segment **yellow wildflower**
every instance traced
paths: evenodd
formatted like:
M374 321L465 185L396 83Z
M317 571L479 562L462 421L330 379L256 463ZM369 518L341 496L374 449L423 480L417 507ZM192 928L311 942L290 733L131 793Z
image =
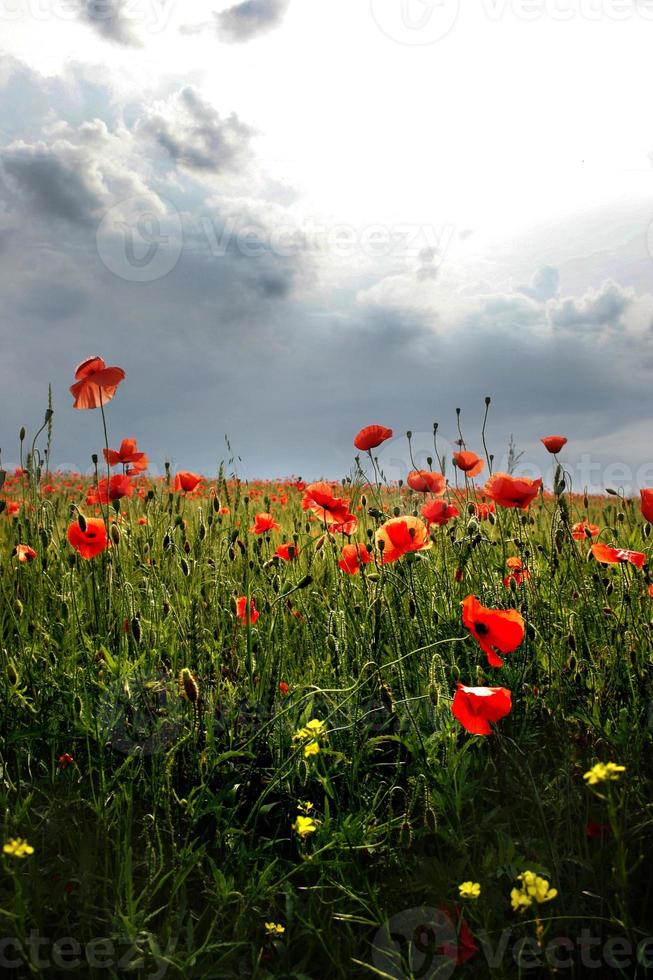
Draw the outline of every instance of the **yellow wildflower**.
M268 936L275 937L282 936L285 932L285 927L280 924L272 922L265 922L265 928Z
M34 854L34 848L21 838L13 838L3 845L3 853L18 858L22 858Z
M481 893L481 886L479 882L466 881L459 885L459 893L462 898L471 899L478 899Z
M298 811L307 815L313 810L314 806L312 802L308 801L299 801L297 805Z
M619 779L619 774L625 771L627 767L611 762L606 763L597 763L589 770L585 773L583 778L587 781L588 785L595 785L604 782L611 781L615 781Z
M525 871L517 877L521 884L521 888L513 888L510 895L513 910L517 911L530 907L534 902L540 904L554 899L558 894L557 889L551 888L549 882L544 878L531 871Z
M320 747L318 742L314 741L309 741L304 747L303 753L305 758L308 758L312 756L317 755L320 751Z
M308 816L298 815L291 828L301 837L304 838L317 830L317 825L314 819Z

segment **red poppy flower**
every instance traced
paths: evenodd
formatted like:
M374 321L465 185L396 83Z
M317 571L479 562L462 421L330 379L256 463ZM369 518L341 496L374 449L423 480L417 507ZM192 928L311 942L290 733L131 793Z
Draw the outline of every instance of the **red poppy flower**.
M600 543L591 545L591 550L596 560L603 564L611 564L630 563L641 569L647 559L644 553L611 547Z
M358 574L360 566L372 562L372 557L365 544L348 544L343 546L340 559L338 563L340 569L347 574L352 575Z
M606 824L591 821L586 824L585 832L587 837L591 839L600 839L604 837L612 835L612 830L611 826Z
M517 585L521 585L523 581L530 579L530 573L524 567L521 559L516 556L507 558L506 566L509 570L509 574L504 577L503 581L504 587L509 587L511 580L515 581Z
M393 430L380 425L369 425L360 430L354 439L354 446L361 451L368 451L377 447L386 440L391 438L393 434Z
M421 514L426 520L428 524L434 524L440 526L446 525L450 519L459 516L459 512L456 507L441 500L434 500L424 505L421 509Z
M289 692L289 685L285 682L281 681L279 684L279 690L282 696L286 697Z
M96 556L108 547L108 542L105 523L102 519L85 518L83 530L79 521L73 521L69 526L67 532L67 538L72 547L85 559L90 559Z
M69 765L73 764L74 760L72 755L68 753L62 753L58 758L58 762L61 769L66 769Z
M375 538L377 547L382 554L382 563L386 564L394 561L408 553L428 549L432 544L427 527L420 519L412 516L389 519L376 531Z
M584 520L581 522L575 523L572 527L571 531L573 539L577 541L582 541L592 537L596 537L600 531L599 527Z
M342 521L328 525L328 533L335 534L341 533L347 536L350 536L356 532L358 525L358 521L355 515L348 513Z
M647 488L640 491L641 499L641 510L646 522L653 523L653 488Z
M109 481L105 478L98 482L97 493L93 495L96 499L89 501L87 496L87 503L94 503L98 500L103 503L107 503L107 497L111 501L125 497L131 497L133 494L133 487L130 477L125 474L115 474ZM93 492L89 490L89 495Z
M475 514L478 520L487 520L490 514L495 512L495 507L493 503L474 503Z
M36 551L30 546L23 544L16 545L14 553L20 563L24 563L31 562L36 556Z
M349 511L349 502L343 498L338 498L334 496L331 485L322 481L310 484L306 488L302 500L302 509L311 511L319 517L321 521L327 524L338 524L346 522L351 518Z
M533 480L522 477L513 477L504 473L497 473L490 476L482 491L491 499L501 506L508 508L517 508L526 509L538 493L542 484L542 478Z
M103 449L103 454L105 459L110 466L123 465L131 464L128 470L128 475L134 475L147 469L148 463L148 458L146 454L137 450L137 444L135 439L122 439L119 451Z
M194 491L202 480L201 476L189 471L180 471L175 475L174 491L182 491L186 493L190 493Z
M20 509L20 504L16 501L6 501L5 513L9 516L12 516L18 513Z
M247 596L242 596L237 598L236 599L236 614L243 625L247 625L249 617L250 624L253 625L260 617L260 612L257 611L255 607L255 600L252 598L249 603L249 611L247 607Z
M557 435L549 435L551 436L542 437L540 441L541 441L549 453L554 454L558 454L568 441L566 437Z
M446 488L446 478L440 473L434 472L427 470L413 470L408 474L407 483L415 492L432 493L439 496L445 492Z
M462 451L453 454L453 461L455 465L470 477L476 476L483 470L485 463L478 455L470 451Z
M103 359L97 356L93 356L81 363L75 371L75 383L70 387L70 391L74 398L74 409L94 409L106 404L114 397L118 386L125 376L125 372L117 366L107 367Z
M451 706L452 713L465 729L472 734L483 735L491 734L491 724L496 722L510 713L512 706L511 690L500 687L469 687L459 684Z
M512 653L520 644L524 637L524 619L517 610L494 610L483 606L474 595L468 595L462 603L462 618L464 626L470 631L486 654L490 665L499 668L503 663L497 652L504 654Z
M285 561L290 561L297 557L298 553L297 546L293 543L286 543L278 546L275 552L275 555Z
M442 905L437 911L446 918L444 922L439 923L443 935L447 937L443 943L435 949L438 953L457 965L462 965L478 953L479 949L475 942L474 937L458 906L451 908ZM448 972L444 970L444 975Z
M262 512L255 515L255 522L249 529L251 533L260 534L279 529L281 525L277 522L276 522L271 514L266 512Z

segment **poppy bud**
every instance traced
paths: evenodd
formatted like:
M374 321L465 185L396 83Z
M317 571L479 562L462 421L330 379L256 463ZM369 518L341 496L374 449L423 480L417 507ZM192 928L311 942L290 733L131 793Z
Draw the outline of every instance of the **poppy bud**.
M191 548L190 544L187 539L186 541L184 541L183 549L186 554L190 554Z
M412 437L412 432L413 431L409 430L406 432L406 436L409 441Z
M97 454L93 453L91 457L93 465L97 467L99 458Z
M361 496L361 504L364 509L367 505L367 498L365 494L364 494L362 495Z
M164 551L167 551L169 549L171 541L169 534L166 533L166 534L163 539L162 546Z
M13 663L11 661L7 666L7 675L9 682L11 686L17 686L19 681L19 676Z
M213 509L215 513L219 513L221 509L221 504L220 499L216 496L214 496L212 502Z
M166 618L170 611L170 606L168 602L164 601L162 604L162 611L164 618L165 616Z
M190 573L189 565L183 557L180 560L180 566L183 574L187 578Z
M138 618L134 617L131 622L131 632L134 639L137 643L139 642L141 637L141 633L140 622Z
M178 686L179 696L195 704L199 699L200 693L199 686L196 679L188 668L183 668L180 672L178 679Z
M400 508L396 507L394 508L393 509L393 516L395 517L399 517L401 513Z
M415 618L416 612L416 606L412 596L409 601L408 612L409 610L409 615L411 619Z
M648 522L646 522L643 527L643 535L645 538L649 538L651 533L651 524Z
M401 826L399 836L399 843L401 847L406 849L410 847L413 835L411 825L407 815L406 814Z
M81 532L85 533L87 529L86 521L84 515L80 512L78 515L77 522Z
M25 440L26 434L26 430L24 426L20 428L19 437L21 443Z
M433 807L429 805L426 807L424 815L424 823L427 830L434 834L437 832L438 827L437 816Z
M199 526L198 532L198 536L200 541L204 540L207 532L206 527L202 522Z
M313 581L312 575L305 575L296 586L297 589L304 589L308 587Z
M111 537L114 544L118 545L120 541L120 532L116 524L111 524Z
M625 514L622 512L618 512L616 516L616 521L622 524L625 520Z

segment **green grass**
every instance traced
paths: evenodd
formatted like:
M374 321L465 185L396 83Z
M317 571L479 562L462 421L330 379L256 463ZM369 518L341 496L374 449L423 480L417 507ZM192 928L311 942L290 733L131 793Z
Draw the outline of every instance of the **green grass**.
M583 928L602 941L621 936L634 947L653 930L650 860L653 672L648 570L599 565L570 534L570 524L587 516L601 527L600 541L649 552L649 530L633 501L546 495L524 512L497 509L496 521L476 521L467 510L471 489L459 498L460 517L444 528L432 527L433 549L347 576L337 566L343 538L330 535L301 508L302 493L291 484L246 486L222 475L196 498L173 493L164 479L108 510L118 521L118 542L90 562L80 559L65 539L73 503L90 516L80 479L39 474L32 459L27 476L6 483L3 497L21 503L18 515L0 515L0 788L3 839L26 838L36 851L28 858L0 858L0 934L26 951L32 930L46 940L39 950L48 967L24 961L2 976L333 977L432 976L418 909L460 908L479 948L483 937L493 948L508 929L507 953L493 969L481 949L455 976L554 975L518 967L512 954L519 939L566 937L575 943L576 968L562 975L586 975L578 946ZM461 622L460 602L470 593L490 607L519 608L526 622L526 639L500 670L493 670ZM456 682L511 688L514 708L490 737L470 736L450 713ZM366 541L392 512L419 513L423 495L352 481L342 488L360 522L355 540ZM526 868L544 875L559 892L553 901L519 914L511 910L510 891ZM415 960L391 973L373 948L383 923L405 912L398 925ZM329 729L318 754L307 759L293 733L315 717ZM582 776L593 764L612 760L627 767L619 781L589 789ZM52 944L70 936L97 965L57 966ZM318 829L303 841L292 829L299 801L312 801ZM520 587L504 587L505 559L520 554L532 576ZM253 595L261 618L248 629L235 618L235 596ZM258 537L248 531L255 513L271 510L283 530ZM195 703L178 696L178 674L185 667L197 679L201 698ZM301 553L289 564L273 557L277 544L295 539ZM458 885L467 879L482 883L478 901L458 899ZM18 542L33 545L38 557L24 566L11 555ZM601 951L603 976L646 976L644 966L610 970ZM610 827L601 838L586 836L589 821ZM280 939L266 937L265 921L285 926ZM66 769L56 761L63 752L75 759Z

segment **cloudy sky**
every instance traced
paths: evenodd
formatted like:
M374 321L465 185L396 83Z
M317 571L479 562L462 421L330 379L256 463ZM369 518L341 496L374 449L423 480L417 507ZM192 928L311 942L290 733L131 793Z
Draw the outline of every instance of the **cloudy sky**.
M458 406L468 447L477 450L485 396L493 396L488 440L500 460L512 434L529 468L547 470L537 438L553 432L568 435L567 457L578 485L653 485L652 395L653 351L653 130L650 109L650 52L653 39L653 0L484 0L464 6L456 0L247 0L237 3L166 0L0 0L0 393L0 444L5 464L17 461L17 429L40 425L49 381L55 394L55 462L84 470L102 442L97 414L73 411L68 390L76 364L93 353L123 367L127 377L107 412L112 444L134 436L160 472L163 462L212 474L230 442L244 476L343 476L352 468L352 434L370 421L414 432L417 463L430 452L432 423L438 420L445 452L455 438ZM403 437L386 445L382 458L389 477L403 477L410 463Z

